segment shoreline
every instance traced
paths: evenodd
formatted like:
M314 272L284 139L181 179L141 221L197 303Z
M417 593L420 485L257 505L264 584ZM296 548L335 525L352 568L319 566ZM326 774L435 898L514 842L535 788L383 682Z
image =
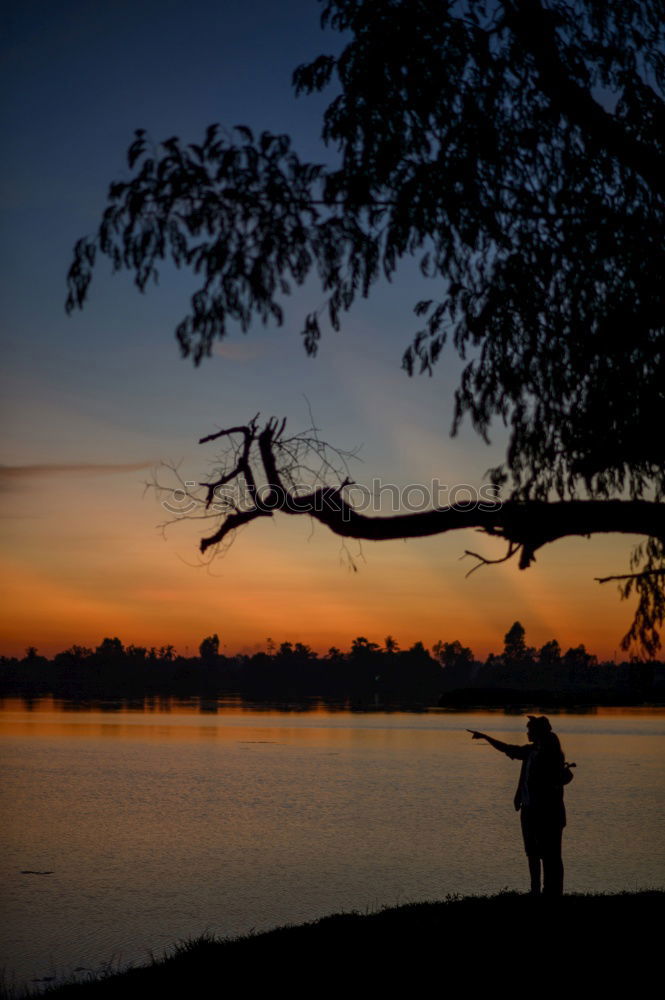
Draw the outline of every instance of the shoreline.
M204 997L226 994L269 992L278 984L297 996L310 996L323 986L348 991L349 987L391 989L398 980L415 988L426 971L441 985L463 981L470 986L498 984L504 977L515 986L527 974L567 982L575 967L576 978L589 976L595 984L637 974L645 961L656 958L665 901L665 888L611 894L574 894L552 899L505 891L493 896L452 897L382 909L373 913L336 913L305 924L284 926L227 940L206 935L174 945L162 958L118 972L27 992L6 990L1 997L94 998L121 997L125 1000L164 995Z
M387 699L327 698L319 694L262 698L229 692L211 696L204 694L176 694L160 697L149 694L90 695L76 696L48 693L35 695L0 692L0 710L19 704L30 706L49 704L56 710L102 709L119 711L153 709L155 705L166 704L190 708L198 705L199 712L208 714L212 711L236 708L261 712L273 711L303 713L324 709L332 713L390 714L404 712L418 714L482 712L513 714L529 711L584 714L599 711L664 711L665 699L642 700L598 698L592 699L560 697L550 692L520 692L513 689L482 690L466 689L449 693L434 701L412 701L405 699Z

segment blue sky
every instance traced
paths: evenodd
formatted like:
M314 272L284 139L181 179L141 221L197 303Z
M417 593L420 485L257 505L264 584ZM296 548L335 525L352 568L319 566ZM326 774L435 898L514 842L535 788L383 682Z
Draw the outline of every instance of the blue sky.
M174 135L197 142L210 122L289 132L300 155L320 161L330 157L319 140L324 97L294 99L290 81L294 66L341 44L337 35L321 32L316 0L194 2L138 0L96 4L28 2L7 4L3 15L2 132L7 141L1 171L3 344L2 530L12 597L4 601L9 617L2 652L13 652L32 642L48 651L122 630L125 641L196 645L204 635L218 630L234 648L254 648L268 635L310 641L319 648L347 643L360 631L379 641L390 631L404 641L460 638L481 652L500 648L503 632L520 617L534 643L553 637L611 654L629 618L629 608L592 577L625 568L629 541L570 541L544 551L537 567L522 575L512 566L484 570L465 582L459 556L468 545L498 555L489 543L472 536L365 547L361 573L350 575L340 562L339 541L285 517L244 534L214 572L196 570L196 537L185 529L164 543L156 528L162 513L141 485L154 463L181 460L184 475L200 478L211 456L195 445L200 435L261 413L287 416L293 428L307 426L309 401L324 437L342 448L361 447L357 479L481 484L485 470L499 460L505 436L499 428L489 449L466 428L452 441L448 438L459 360L446 354L432 377L408 378L400 368L401 355L418 325L411 308L424 292L415 264L352 311L339 334L327 333L316 360L306 357L297 333L304 314L324 297L312 283L292 296L283 328L232 335L199 370L180 358L173 333L193 286L190 277L166 267L160 286L141 297L126 275L111 277L106 260L99 264L85 311L65 316L65 277L76 238L95 229L109 182L127 175L125 153L135 128L142 127L158 142ZM320 608L298 615L303 593Z

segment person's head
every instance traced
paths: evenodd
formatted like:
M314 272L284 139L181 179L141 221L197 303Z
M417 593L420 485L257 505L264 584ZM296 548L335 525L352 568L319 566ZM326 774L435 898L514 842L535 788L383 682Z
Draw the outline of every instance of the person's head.
M544 716L533 716L529 715L527 725L527 737L530 742L537 743L542 743L552 731L552 728L548 718Z
M527 738L539 748L539 750L549 754L555 754L563 760L563 753L559 739L552 729L548 718L543 716L529 716L527 724Z

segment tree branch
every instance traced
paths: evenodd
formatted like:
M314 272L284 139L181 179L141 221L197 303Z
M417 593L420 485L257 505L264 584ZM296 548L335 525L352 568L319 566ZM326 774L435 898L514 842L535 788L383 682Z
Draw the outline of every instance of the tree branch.
M596 582L603 583L615 581L630 580L635 581L653 579L660 577L665 578L665 569L652 569L644 571L626 574L614 575L602 578L595 578Z
M243 445L240 451L236 451L236 464L230 471L211 483L200 483L207 489L206 504L206 510L210 507L217 489L235 479L240 475L244 476L251 494L256 495L256 484L249 460L252 446L256 436L258 414L247 424L230 428L213 433L200 439L199 444L206 443L224 437L232 437L238 434L243 435Z
M519 546L510 541L506 554L500 558L494 559L489 559L478 553L466 549L462 558L469 556L478 560L477 564L471 568L466 575L467 578L484 565L495 565L503 563L510 560L519 550Z
M538 78L543 91L555 109L564 115L590 138L597 150L607 150L620 161L638 173L654 190L662 195L665 189L665 162L657 149L634 138L615 118L593 99L589 91L573 81L562 64L557 47L553 18L551 12L544 10L539 0L515 0L503 3L506 10L505 23L512 29L524 49L534 56Z
M198 496L173 468L179 484L176 490L154 483L155 487L169 498L172 521L200 519L217 521L215 531L199 540L202 554L228 541L236 530L260 518L273 516L277 512L292 515L307 515L343 539L375 541L426 537L472 528L506 543L506 555L494 560L467 549L464 554L478 560L471 573L482 565L502 563L518 555L519 569L528 569L542 546L566 537L611 533L639 535L646 540L635 546L630 562L631 572L596 579L601 583L617 581L622 599L637 594L638 602L632 625L622 640L624 650L633 644L652 657L660 647L659 628L665 618L665 503L639 500L574 500L549 502L541 500L485 500L434 508L421 512L383 516L355 508L344 495L345 488L355 485L347 474L347 460L355 455L332 447L320 438L315 425L305 432L285 436L286 420L271 418L259 429L258 414L246 424L227 428L201 438L200 443L224 440L228 443L220 461L219 474L213 482L200 484L206 493ZM219 497L215 492L217 487L234 483L240 492ZM176 509L187 498L187 509ZM334 476L339 485L329 483Z
M234 531L246 524L259 517L272 516L271 511L255 508L248 511L237 512L227 515L217 531L212 535L201 539L200 546L200 550L202 554L209 548L219 544Z
M665 505L650 501L598 500L578 500L551 502L530 500L484 501L465 506L454 505L421 512L388 516L370 516L353 507L343 496L343 488L350 484L347 477L336 487L325 483L303 491L297 481L297 460L292 449L294 442L302 442L305 438L282 439L286 421L271 418L257 435L255 423L208 436L204 441L235 433L243 433L245 445L240 458L229 472L222 475L218 481L226 483L242 473L256 483L259 474L251 469L252 446L256 440L261 472L267 486L262 499L255 496L252 510L226 515L222 527L213 535L200 541L202 553L223 539L237 527L255 518L279 511L288 514L307 514L340 537L374 541L425 537L472 528L509 542L511 556L520 550L519 567L524 570L534 561L536 551L547 544L565 537L609 533L635 534L665 540ZM292 485L286 485L285 468ZM280 469L279 458L286 463Z

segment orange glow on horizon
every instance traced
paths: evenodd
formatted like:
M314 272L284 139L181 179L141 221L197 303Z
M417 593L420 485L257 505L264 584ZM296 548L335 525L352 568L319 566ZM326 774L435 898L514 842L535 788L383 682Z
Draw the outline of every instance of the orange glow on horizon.
M12 582L3 600L5 618L0 653L21 656L29 644L48 656L76 644L95 647L107 636L117 636L125 643L148 647L172 644L181 653L194 656L203 637L217 632L225 655L265 650L268 635L278 644L283 641L303 642L323 654L333 645L345 651L359 634L381 644L387 635L395 636L404 650L420 639L429 649L438 640L459 640L481 658L501 651L504 633L516 619L526 627L528 643L537 647L555 637L564 649L582 643L601 658L612 658L629 623L631 609L612 588L594 583L599 548L580 573L565 565L566 554L552 549L550 563L521 572L509 564L484 568L467 580L458 559L467 543L462 537L367 545L356 574L339 566L337 541L320 530L313 542L305 544L301 531L287 522L283 538L244 534L225 558L213 566L219 578L187 566L159 541L146 542L134 552L130 566L114 558L112 546L94 557L107 563L105 575L87 576L84 558L64 572L50 562L28 566L9 560L4 577Z
M21 496L21 516L0 521L5 545L3 615L0 654L21 656L30 644L48 657L75 644L96 647L104 637L118 636L125 645L172 646L185 655L195 655L203 638L217 632L225 655L266 650L266 640L302 642L323 654L333 645L345 651L359 634L381 645L388 634L396 638L403 650L419 640L429 648L437 641L461 640L479 659L502 650L504 634L515 620L523 622L529 644L537 647L555 637L564 649L581 644L604 660L619 656L619 643L631 620L632 603L620 601L613 584L601 586L593 579L625 568L632 540L619 538L568 539L542 549L534 566L520 572L514 562L485 567L465 578L473 563L459 558L467 547L494 558L504 554L500 544L475 532L457 532L428 539L341 545L338 538L318 525L312 533L308 519L279 516L250 525L225 555L207 566L196 566L200 523L175 525L166 543L155 527L161 512L154 503L137 504L138 483L134 475L72 484L59 479L49 485L47 512L40 491ZM359 571L349 569L349 557Z

